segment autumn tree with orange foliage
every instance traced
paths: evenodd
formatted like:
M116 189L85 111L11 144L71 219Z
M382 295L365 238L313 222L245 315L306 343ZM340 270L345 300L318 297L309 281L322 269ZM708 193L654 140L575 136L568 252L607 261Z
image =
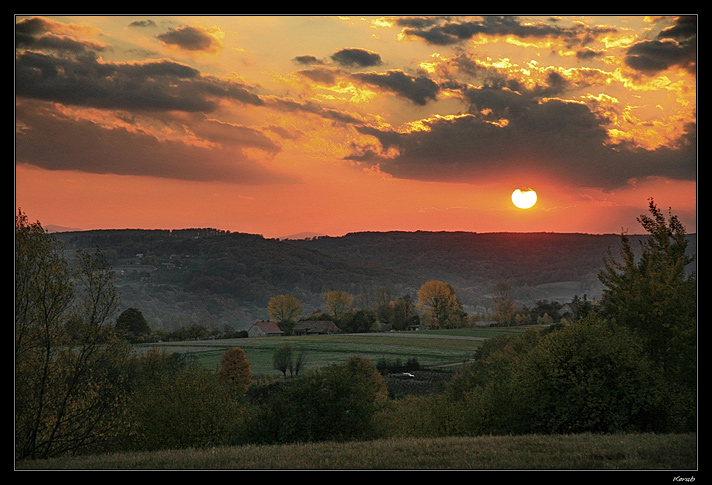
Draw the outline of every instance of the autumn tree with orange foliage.
M221 358L220 365L218 372L218 377L219 381L227 383L234 387L237 393L244 393L248 388L252 381L251 365L246 356L245 352L240 347L234 347L225 352Z
M447 328L456 328L463 325L465 317L460 300L458 298L452 285L438 280L432 280L423 284L417 294L418 298L418 308L424 311L423 320L434 327Z

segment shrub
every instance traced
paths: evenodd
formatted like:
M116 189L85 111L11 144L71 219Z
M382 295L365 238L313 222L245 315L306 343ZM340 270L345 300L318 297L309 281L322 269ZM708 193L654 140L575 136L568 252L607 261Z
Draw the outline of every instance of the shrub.
M554 433L606 432L644 430L654 409L657 385L640 340L625 328L614 326L593 317L588 318L545 336L532 350L522 355L513 368L511 396L516 396L517 408L528 428L522 431Z
M174 448L201 447L232 444L241 433L245 409L217 379L215 374L195 366L191 366L174 372L162 372L154 379L144 380L134 392L129 406L128 421L130 425L130 432L124 447L136 451L145 451Z
M312 369L307 374L272 386L267 399L263 400L258 414L252 424L250 439L255 442L268 443L311 442L327 440L340 441L354 439L367 439L375 436L376 430L374 418L377 411L387 400L387 392L383 379L370 361L357 357L352 357L344 365Z

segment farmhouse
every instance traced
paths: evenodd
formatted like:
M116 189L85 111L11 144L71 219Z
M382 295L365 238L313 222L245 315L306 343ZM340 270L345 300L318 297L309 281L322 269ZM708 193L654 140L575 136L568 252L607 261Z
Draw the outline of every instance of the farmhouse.
M315 321L303 320L296 323L293 330L295 335L323 335L341 333L341 331L335 323L330 321Z
M248 333L248 337L259 337L276 336L280 336L284 333L274 322L268 321L258 321L249 328Z
M576 301L571 301L573 302L563 304L561 308L558 311L559 316L562 318L571 318L575 316L580 310L581 304Z

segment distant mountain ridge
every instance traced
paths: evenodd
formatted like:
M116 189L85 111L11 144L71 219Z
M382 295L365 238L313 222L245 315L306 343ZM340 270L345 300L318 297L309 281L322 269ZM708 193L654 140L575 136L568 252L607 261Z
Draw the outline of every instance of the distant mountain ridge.
M326 236L324 234L312 232L301 232L299 233L293 234L285 236L279 237L280 240L294 240L309 239Z
M492 290L497 283L508 283L518 304L533 305L538 299L569 301L575 295L598 298L602 289L597 277L609 248L617 258L621 240L620 235L610 234L427 232L359 232L337 237L321 236L282 240L206 228L177 230L101 230L55 233L56 237L66 244L68 259L78 249L101 249L115 268L123 308L136 307L151 321L174 327L198 321L247 327L256 320L267 318L267 303L271 297L287 293L295 295L304 305L307 313L323 306L322 293L332 290L345 290L357 297L355 307L364 303L366 295L380 287L391 287L400 296L408 294L413 297L422 283L433 278L447 281L455 287L467 311L486 311ZM690 253L696 253L696 235L690 235ZM634 242L646 236L630 236Z

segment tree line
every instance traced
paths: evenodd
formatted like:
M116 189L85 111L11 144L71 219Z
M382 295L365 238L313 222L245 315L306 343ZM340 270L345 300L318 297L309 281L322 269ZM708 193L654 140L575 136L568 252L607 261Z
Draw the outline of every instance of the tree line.
M123 305L141 309L153 328L168 331L195 324L204 325L216 334L225 322L245 329L256 321L266 318L266 304L273 296L289 293L300 299L307 308L324 308L323 294L332 290L343 290L354 295L354 309L374 310L379 287L392 288L399 298L408 294L415 303L417 291L424 281L439 280L452 284L470 313L490 307L495 283L502 282L510 286L509 295L531 308L531 324L541 315L533 315L536 301L549 296L539 285L552 282L575 281L566 291L598 299L602 286L596 276L607 247L618 244L617 235L509 233L493 234L412 232L358 233L336 238L324 237L306 241L281 241L250 234L201 231L196 236L190 231L135 230L104 230L53 234L66 245L65 256L71 259L75 249L91 251L98 247L117 270L117 282ZM513 317L526 323L527 313L522 308ZM695 236L690 234L691 248L694 253ZM641 236L632 235L634 245ZM547 318L556 319L550 311Z
M696 275L684 271L692 260L686 254L685 230L674 215L664 216L651 199L648 213L637 219L650 235L637 249L624 234L619 255L610 253L599 276L606 288L602 301L570 319L517 335L499 336L483 343L472 362L462 366L442 393L391 399L376 365L356 355L342 365L301 371L299 357L282 348L273 363L293 378L266 381L252 374L249 363L239 347L225 353L217 371L204 370L187 356L154 351L138 356L122 333L131 327L132 314L115 320L118 304L112 271L100 252L79 252L76 267L69 266L56 239L18 210L15 237L15 450L17 460L109 451L132 451L256 443L278 443L416 436L647 431L654 432L687 432L696 430ZM424 284L411 308L433 325L446 326L461 324L464 317L456 296L445 282ZM328 310L343 321L350 312L348 295L334 294ZM512 316L503 286L500 312ZM283 318L294 318L296 314L283 311ZM382 302L400 301L385 295Z
M572 311L562 314L563 303L540 299L531 309L525 305L518 309L510 295L511 287L502 283L496 285L492 299L492 312L466 314L455 290L451 284L438 280L430 280L425 282L417 293L417 300L408 294L399 297L391 287L378 287L367 296L367 307L355 306L356 297L350 293L339 290L325 292L323 296L324 310L316 309L307 314L303 303L294 295L287 293L270 298L267 307L268 317L287 335L293 335L295 325L300 321L333 321L344 333L359 333L389 330L405 330L417 328L469 328L484 324L491 326L510 326L559 323L585 314L597 303L588 300L586 295L574 297L571 303ZM123 311L116 320L116 329L125 338L133 343L218 339L247 338L249 333L230 324L187 318L183 325L174 325L175 329L152 328L141 310L131 307Z
M429 280L422 284L414 300L409 294L399 296L389 287L379 287L372 292L370 305L364 308L352 307L356 297L345 291L329 291L324 294L324 310L318 309L306 315L301 301L292 294L283 294L269 299L268 306L269 318L287 335L292 335L295 324L301 320L327 320L335 322L342 331L349 333L367 332L385 330L405 330L413 328L442 329L469 328L483 323L489 326L508 326L557 323L579 317L591 311L596 302L589 301L586 295L580 297L575 295L570 304L571 309L562 315L563 303L547 300L539 300L531 309L525 305L516 309L509 285L502 283L496 285L492 298L492 311L485 313L466 313L454 287L449 283L438 280Z

